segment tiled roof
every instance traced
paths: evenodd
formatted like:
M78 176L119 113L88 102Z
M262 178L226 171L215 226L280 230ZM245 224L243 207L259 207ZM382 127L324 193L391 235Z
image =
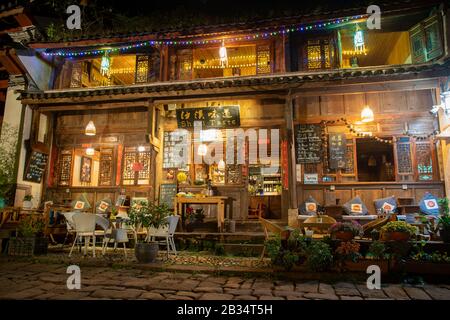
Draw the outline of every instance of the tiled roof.
M411 75L411 78L432 78L450 75L450 58L445 60L431 64L387 66L372 68L361 68L334 70L315 72L297 72L259 76L204 79L185 81L171 81L134 85L54 90L44 91L22 91L20 99L35 103L52 103L51 99L66 98L74 98L76 104L76 98L82 98L98 96L104 96L106 101L110 95L137 94L143 94L149 97L156 96L161 97L165 95L172 96L176 93L183 97L184 91L192 91L201 94L215 93L212 89L248 88L248 92L263 90L268 92L283 89L295 88L299 85L312 82L353 80L361 82L391 80L395 80L395 76Z

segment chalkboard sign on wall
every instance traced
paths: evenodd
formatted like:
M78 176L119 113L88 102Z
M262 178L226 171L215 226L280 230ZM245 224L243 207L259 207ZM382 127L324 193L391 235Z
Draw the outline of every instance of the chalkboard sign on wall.
M298 164L310 163L318 163L322 161L322 126L315 124L303 124L295 126L295 140L296 156L296 160Z
M48 155L44 153L37 151L33 150L28 160L25 172L24 173L24 180L33 182L40 183L44 174L48 160Z
M346 137L344 133L330 133L329 136L329 168L332 169L345 168L346 162Z
M160 186L159 203L160 205L165 204L171 209L175 208L174 207L174 197L176 196L177 190L177 185L175 184L161 184Z

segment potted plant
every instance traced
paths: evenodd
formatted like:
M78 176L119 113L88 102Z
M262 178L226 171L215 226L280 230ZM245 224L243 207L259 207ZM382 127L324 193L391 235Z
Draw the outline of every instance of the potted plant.
M318 272L325 271L329 269L332 265L333 261L333 256L331 247L326 243L322 241L313 241L308 247L306 256L306 265L310 270Z
M417 233L417 227L411 225L403 221L391 221L381 228L381 231L385 240L398 241L407 241L413 236Z
M31 209L33 205L32 201L33 197L31 194L27 194L29 195L25 195L23 199L23 206L22 204L23 209Z
M2 125L2 135L0 141L0 208L4 208L5 206L12 205L13 200L14 196L13 191L13 187L15 175L14 172L17 147L17 136L18 132L17 128L11 126L7 123L5 121Z
M329 231L333 238L339 240L345 241L349 241L353 239L355 236L359 236L362 234L363 230L362 226L358 223L355 221L351 221L353 222L338 222L334 224L331 226Z
M360 252L359 254L360 248L360 244L354 241L344 241L340 243L340 245L336 248L335 252L335 256L338 263L338 267L339 267L341 271L343 271L347 269L347 263L350 262L356 263L361 256Z
M441 215L439 218L438 222L439 232L441 239L444 243L450 243L450 215L449 202L447 198L442 198L438 200L438 203L441 211Z
M48 239L44 236L44 232L45 222L41 219L36 219L30 215L20 221L19 226L16 233L16 237L10 238L9 247L9 254L12 255L28 256L33 255L46 254L48 246Z
M136 201L131 207L128 215L130 220L129 222L134 226L136 231L139 228L144 228L148 230L152 227L157 229L166 224L166 218L170 213L170 211L166 205L160 205L150 204L146 201ZM150 241L140 241L138 240L135 246L135 255L139 263L147 263L154 262L158 254L159 246L158 242Z

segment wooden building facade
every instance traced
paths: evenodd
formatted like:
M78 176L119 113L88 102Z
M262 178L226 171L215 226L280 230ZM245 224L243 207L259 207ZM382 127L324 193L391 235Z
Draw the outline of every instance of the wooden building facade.
M234 220L247 220L253 210L264 206L266 218L288 220L288 209L296 209L310 195L323 204L344 203L359 194L372 212L371 204L374 199L392 195L420 199L427 190L440 197L445 195L442 147L433 135L439 130L439 120L428 111L440 102L440 95L450 74L445 24L448 19L446 11L422 8L412 13L407 22L388 15L385 21L387 28L384 32L366 30L365 48L357 52L349 37L356 25L364 25L365 16L348 17L345 27L320 30L306 34L295 30L258 36L238 31L226 37L226 66L219 50L225 43L218 38L196 45L153 44L145 38L126 53L104 58L107 54L95 55L96 48L88 41L68 45L41 43L31 45L38 51L46 49L47 58L54 67L53 89L39 92L27 91L22 93L21 102L34 110L29 152L40 151L48 156L48 163L42 174L43 201L66 204L85 194L92 205L108 197L114 202L120 194L159 201L165 185L177 185L178 191L200 192L210 178L216 194L228 197L227 217ZM244 145L245 162L237 164L180 164L171 162L173 132L181 127L178 114L184 110L196 110L199 114L221 112L229 107L238 107L238 122L228 126L223 122L212 126L225 137L227 129L254 129L257 135L256 149L247 141ZM301 125L313 125L320 128L321 154L319 161L299 162L297 132ZM279 133L276 165L270 168L262 162L261 145L270 146L271 138L259 135L262 128ZM345 139L344 163L335 168L330 167L329 138L338 134ZM193 160L198 150L198 143L210 144L218 140L194 140L187 147ZM361 122L361 110L369 105L375 116L372 122ZM424 47L417 35L432 35L431 44ZM86 135L87 123L95 123L95 136ZM185 172L187 183L179 183L178 172ZM226 150L229 143L223 137L220 142ZM257 164L249 161L251 153L258 159ZM104 61L108 61L108 70L103 69ZM235 145L233 153L241 151Z

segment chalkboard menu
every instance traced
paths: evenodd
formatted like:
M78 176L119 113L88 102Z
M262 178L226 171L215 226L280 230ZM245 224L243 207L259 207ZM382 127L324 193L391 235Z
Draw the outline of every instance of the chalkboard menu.
M297 164L312 163L317 163L321 162L322 154L322 126L315 124L300 124L295 127L295 138L296 158Z
M188 136L188 132L184 130L169 132L164 132L163 169L171 168L175 168L186 169L189 157Z
M346 162L346 138L345 134L341 133L330 133L329 136L329 140L328 144L329 148L329 168L332 169L345 168Z
M177 185L175 184L161 184L160 186L159 203L160 205L165 204L171 209L175 208L174 207L174 197L176 196L177 190Z
M44 174L48 160L48 155L44 153L37 151L32 151L27 163L26 169L24 173L24 180L33 182L40 183Z

